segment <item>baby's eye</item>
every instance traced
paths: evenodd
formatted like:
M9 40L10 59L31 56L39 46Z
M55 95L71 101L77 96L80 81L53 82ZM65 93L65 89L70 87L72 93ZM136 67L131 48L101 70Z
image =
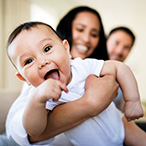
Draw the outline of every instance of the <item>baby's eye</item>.
M26 60L24 65L30 64L33 60L34 59L30 59Z
M51 46L47 46L44 50L44 52L48 52L52 47Z

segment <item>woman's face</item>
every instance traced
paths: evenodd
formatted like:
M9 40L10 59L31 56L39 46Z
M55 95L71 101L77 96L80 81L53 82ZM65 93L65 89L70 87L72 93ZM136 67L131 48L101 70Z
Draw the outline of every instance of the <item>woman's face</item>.
M91 55L95 49L98 45L99 41L100 27L100 23L97 16L93 13L89 12L79 12L73 21L72 24L72 41L71 52L72 58L81 57L83 59Z

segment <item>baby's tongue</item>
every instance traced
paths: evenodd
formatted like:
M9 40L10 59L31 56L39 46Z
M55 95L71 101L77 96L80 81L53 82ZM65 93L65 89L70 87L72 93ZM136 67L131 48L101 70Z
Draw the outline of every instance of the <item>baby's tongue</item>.
M47 74L45 77L45 79L49 79L50 78L57 80L59 80L59 75L57 70L53 70L48 73Z

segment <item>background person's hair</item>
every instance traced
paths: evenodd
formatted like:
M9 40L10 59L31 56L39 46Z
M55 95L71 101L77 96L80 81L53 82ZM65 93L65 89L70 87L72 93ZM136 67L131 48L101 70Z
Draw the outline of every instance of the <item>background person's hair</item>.
M60 21L57 26L56 30L61 39L67 39L70 45L71 48L72 44L72 23L75 18L76 17L78 13L83 12L90 12L96 15L98 20L99 20L100 26L100 37L98 46L96 47L94 51L89 57L90 58L102 59L107 60L109 59L108 56L106 45L106 38L102 22L100 15L97 11L89 7L85 6L81 6L74 8L69 11Z
M133 46L136 38L133 32L127 27L123 26L118 26L120 27L113 28L110 32L108 36L109 39L110 35L114 33L115 32L120 30L125 32L131 36L132 40L132 46Z

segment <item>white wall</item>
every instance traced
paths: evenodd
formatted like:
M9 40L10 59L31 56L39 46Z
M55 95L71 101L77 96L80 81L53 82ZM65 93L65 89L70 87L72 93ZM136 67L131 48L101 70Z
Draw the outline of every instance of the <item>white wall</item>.
M145 58L146 50L145 36L146 32L146 10L145 8L146 4L146 0L60 0L62 1L54 0L31 0L32 4L32 10L33 8L32 16L33 20L40 20L46 22L50 24L55 28L60 18L73 7L81 5L86 5L96 9L101 15L106 33L108 34L109 31L114 27L121 25L123 25L131 28L134 33L135 33L136 37L136 42L128 58L125 62L125 63L129 65L133 71L134 75L135 75L138 82L139 90L140 88L141 99L146 102L146 91L145 87L146 83L146 56ZM40 15L36 12L40 12L39 11L35 12L38 8L42 10L42 14L45 13L45 15L38 16Z
M13 29L17 26L25 21L29 21L30 19L30 0L0 0L0 88L13 89L20 89L22 84L16 77L15 74L16 70L15 69L10 62L6 54L6 44L8 37L8 36Z
M3 24L3 11L2 7L1 7L0 12L0 60L1 64L0 65L0 87L4 86L3 85L4 80L3 79L3 74L4 74L3 70L4 64L2 63L3 61L3 45L4 47L3 43L3 39L4 41L3 36L3 26L2 28ZM2 6L3 6L3 2L4 1L0 0L0 6Z

